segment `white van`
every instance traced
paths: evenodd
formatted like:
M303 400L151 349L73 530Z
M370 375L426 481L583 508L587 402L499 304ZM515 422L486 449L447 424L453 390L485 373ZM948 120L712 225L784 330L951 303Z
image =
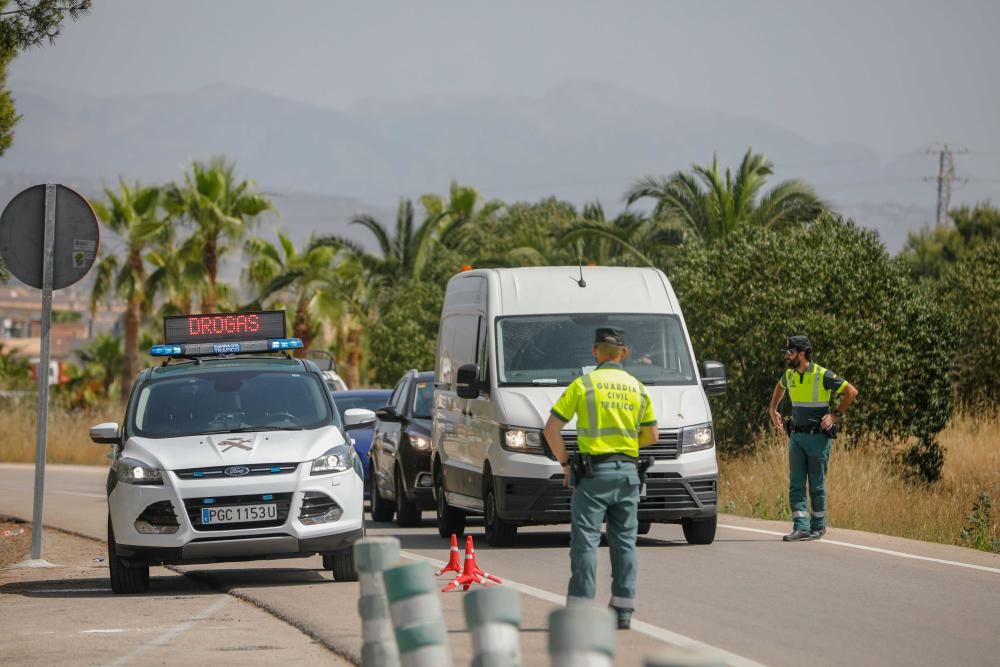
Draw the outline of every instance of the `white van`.
M654 404L660 436L658 443L639 451L656 459L647 476L647 493L639 505L640 534L648 532L652 522L682 523L688 543L711 544L716 531L718 470L711 413L706 396L725 392L725 369L721 363L706 361L700 376L683 316L670 282L661 271L651 268L601 267L535 267L473 270L455 275L448 283L439 331L432 433L433 451L432 469L439 533L443 538L464 531L466 514L483 514L488 542L495 547L513 543L519 525L569 523L571 491L562 486L562 471L541 435L552 405L573 379L592 370L595 363L591 353L595 328L605 326L621 327L631 351L624 368L647 386ZM576 451L576 419L562 431L569 451Z

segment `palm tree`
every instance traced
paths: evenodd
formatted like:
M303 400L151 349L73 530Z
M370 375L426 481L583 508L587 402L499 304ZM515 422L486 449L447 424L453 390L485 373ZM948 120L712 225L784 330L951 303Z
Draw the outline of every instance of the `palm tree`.
M141 319L151 302L147 294L147 270L144 254L151 246L168 242L173 228L160 216L161 189L154 186L142 186L138 183L131 187L121 180L118 193L105 188L106 203L98 202L93 205L101 220L126 243L123 254L105 253L97 265L95 282L91 293L90 308L92 318L99 302L114 295L125 301L124 326L124 356L121 371L121 392L123 398L127 397L138 368L138 347Z
M57 393L65 397L71 407L80 408L93 406L107 399L111 394L115 379L122 376L124 364L124 356L120 338L104 333L94 338L75 352L79 365L70 363L67 367L68 383L58 386ZM121 392L122 398L127 398L128 394L122 388Z
M643 215L627 211L611 220L606 219L603 209L599 203L585 205L580 217L571 224L568 229L559 236L558 244L563 247L575 244L579 262L597 265L632 265L653 266L654 262L641 248L655 247L662 236L649 219Z
M218 266L221 258L242 240L257 215L274 208L267 196L252 192L253 184L250 180L236 181L235 165L222 158L215 158L207 162L194 161L190 173L185 174L183 186L173 185L168 189L166 200L170 211L185 218L194 225L194 230L188 241L201 257L206 279L204 295L201 301L201 313L215 312L218 306L219 288L217 282Z
M310 245L305 251L299 252L290 239L279 232L277 246L264 239L256 238L247 241L245 248L249 261L243 273L245 281L256 287L258 304L276 296L276 302L287 294L294 306L294 318L292 326L292 336L302 339L304 346L299 355L303 356L317 333L319 318L339 311L341 302L335 288L336 279L332 264L337 251L331 247Z
M654 218L674 225L704 241L712 241L722 238L741 225L778 228L803 224L814 219L827 207L811 186L800 180L785 180L758 198L768 176L773 175L773 164L763 155L753 153L749 147L734 177L727 168L724 175L720 174L717 159L709 166L693 165L690 172L678 171L667 177L646 177L638 180L626 194L625 199L629 205L648 197L655 201Z

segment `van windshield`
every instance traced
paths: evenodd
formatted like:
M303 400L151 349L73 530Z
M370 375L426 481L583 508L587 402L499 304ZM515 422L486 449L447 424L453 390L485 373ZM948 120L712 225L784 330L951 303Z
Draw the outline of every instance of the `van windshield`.
M575 378L592 370L595 362L591 352L596 328L609 326L623 329L630 353L624 362L625 369L646 385L686 385L696 383L694 368L679 317L672 315L611 314L561 314L552 315L511 316L497 319L497 352L500 385L567 385Z

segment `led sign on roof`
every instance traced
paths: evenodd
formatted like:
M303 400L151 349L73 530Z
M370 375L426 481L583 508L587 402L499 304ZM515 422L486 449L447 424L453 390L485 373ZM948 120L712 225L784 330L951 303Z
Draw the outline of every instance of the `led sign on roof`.
M285 311L263 311L257 312L170 316L164 318L164 344L171 345L202 342L213 342L217 343L285 338Z

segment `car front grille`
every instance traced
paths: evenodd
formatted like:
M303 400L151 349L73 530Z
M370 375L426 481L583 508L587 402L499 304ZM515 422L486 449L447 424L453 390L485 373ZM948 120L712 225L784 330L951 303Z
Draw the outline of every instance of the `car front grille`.
M163 500L152 504L146 507L137 519L144 521L154 526L179 526L173 504L168 500Z
M186 469L173 471L179 478L187 480L194 479L218 479L227 477L225 471L230 468L241 467L237 465L228 465L226 466L218 466ZM298 463L266 463L262 464L252 464L244 466L250 471L243 475L235 475L231 477L238 477L285 474L292 473L297 469Z
M194 529L198 531L214 531L255 528L273 527L283 525L288 517L293 493L260 494L229 496L221 496L202 498L188 498L184 499L185 508L189 519ZM261 504L272 503L277 504L277 519L270 521L259 521L203 525L201 520L203 508Z

